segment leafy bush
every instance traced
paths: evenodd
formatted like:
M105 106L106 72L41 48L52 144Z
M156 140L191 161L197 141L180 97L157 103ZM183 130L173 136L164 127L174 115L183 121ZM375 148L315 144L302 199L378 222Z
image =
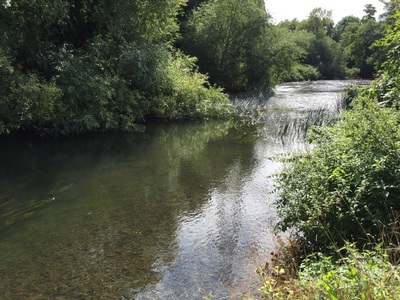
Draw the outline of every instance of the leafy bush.
M314 142L314 147L306 152L300 153L288 159L286 165L277 177L279 191L278 208L281 219L277 227L282 231L295 226L302 234L304 239L316 246L325 247L333 243L340 246L346 241L352 241L364 244L368 238L379 239L385 230L390 230L393 215L400 211L400 167L400 137L399 116L396 110L383 107L371 100L358 99L352 110L345 113L337 126L317 128L310 137Z
M164 1L160 0L132 1L85 1L77 3L64 0L57 1L57 5L50 1L34 1L16 0L0 6L0 27L5 33L0 39L0 134L21 130L29 130L40 134L67 135L106 130L135 130L149 115L167 118L195 118L227 115L233 111L227 96L221 89L209 86L207 77L199 73L194 64L195 60L179 53L173 46L178 36L178 17L186 0Z
M157 102L153 110L153 115L160 117L177 119L207 117L225 117L232 114L234 107L230 104L228 96L222 92L220 88L210 86L207 80L207 76L196 71L195 64L196 60L177 51L174 56L170 58L166 71L167 77L170 83L168 91L158 97Z
M375 98L388 105L400 109L400 46L400 10L397 9L392 12L393 24L387 26L384 38L376 42L376 46L386 50L387 54L386 60L381 65L382 69L379 73L379 76L367 91L366 94L368 97Z
M45 128L53 121L54 115L54 106L56 101L60 99L62 92L54 83L48 83L40 80L33 74L25 76L17 73L10 84L8 92L0 96L0 125L0 134L6 132L17 130L35 130L38 128Z
M345 70L345 74L346 78L353 79L354 79L358 78L360 73L360 69L356 67L351 67L353 68L348 68Z
M351 97L354 104L351 111L345 112L337 126L316 128L310 137L314 142L314 147L310 150L287 159L288 164L278 176L279 199L277 204L282 219L278 225L280 229L295 227L303 234L303 238L315 246L325 247L332 243L341 246L347 241L355 242L360 246L365 246L367 241L389 238L393 220L397 220L400 210L400 133L398 106L399 92L399 42L400 22L398 18L388 27L385 37L377 43L387 49L388 57L379 76L373 84L364 91L354 90ZM399 12L394 10L394 16L400 16ZM384 108L385 104L392 108Z
M61 97L62 93L60 89L56 86L54 82L47 82L41 79L36 74L23 74L13 68L10 61L4 52L0 51L0 134L9 132L15 130L34 130L38 128L45 128L53 121L54 115L54 108L55 104Z
M133 44L124 45L117 63L117 74L126 81L130 89L140 90L149 98L153 97L162 93L169 91L172 83L170 78L169 69L170 63L171 65L172 56L168 48L161 44L149 43L141 43L143 44L131 43Z
M123 72L119 71L114 61L106 59L110 46L106 42L101 41L92 45L91 49L84 53L68 53L58 67L57 83L63 92L63 96L54 109L57 116L53 123L52 134L78 134L84 132L111 130L109 129L131 130L136 128L136 123L142 119L148 108L150 102L145 100L144 94L145 86L140 91L130 84L129 79ZM132 69L139 73L133 64Z
M280 273L284 273L283 269L278 267L274 273L272 274L266 270L259 270L263 280L263 284L260 290L267 299L329 299L333 300L368 299L372 300L379 299L400 299L400 276L399 267L390 263L385 251L379 248L372 251L366 251L360 252L350 245L346 245L341 251L347 252L347 255L337 260L333 260L332 257L319 253L314 255L303 261L297 279L292 279L281 281L279 278Z
M318 80L321 76L318 70L314 67L310 65L303 65L298 63L293 66L291 72L285 77L285 81L299 81L314 80Z

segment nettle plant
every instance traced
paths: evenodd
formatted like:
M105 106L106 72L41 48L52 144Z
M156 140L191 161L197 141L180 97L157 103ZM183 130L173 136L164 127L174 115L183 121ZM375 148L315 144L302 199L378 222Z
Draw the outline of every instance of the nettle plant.
M350 111L345 112L337 125L315 128L309 136L314 143L310 150L293 155L286 159L284 168L277 177L278 198L277 203L281 219L276 228L284 231L293 227L298 229L305 241L317 247L322 248L333 245L340 247L347 241L355 242L362 247L369 242L375 243L388 236L394 227L400 207L400 138L399 113L395 109L383 107L376 102L367 98L358 98Z

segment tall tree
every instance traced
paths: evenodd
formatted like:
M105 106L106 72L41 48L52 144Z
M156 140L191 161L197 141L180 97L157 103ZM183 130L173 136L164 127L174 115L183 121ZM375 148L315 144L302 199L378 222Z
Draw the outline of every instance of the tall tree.
M364 10L365 14L366 15L362 18L368 20L370 19L374 19L375 21L375 15L377 11L375 7L371 4L366 4Z
M211 0L201 4L193 13L187 22L182 41L184 51L197 57L199 61L200 70L209 74L212 81L224 87L230 91L241 91L255 84L250 77L254 71L260 75L257 83L268 84L268 74L262 72L261 68L269 69L263 58L262 48L265 33L269 26L268 22L269 18L265 10L263 1L255 0L231 0L221 1ZM258 70L254 69L258 66Z
M321 34L322 34L330 36L333 34L334 23L332 19L332 11L328 11L324 9L320 8L314 8L310 13L307 19L303 24L303 29L305 29L309 32L316 34L314 35Z
M331 38L334 32L333 21L331 15L331 11L327 11L320 8L315 8L310 13L307 19L301 23L301 27L314 35L308 50L308 54L303 63L316 67L322 79L330 79L343 78L345 75L345 63L343 55L343 51L339 44Z
M360 70L359 76L362 78L372 78L375 71L375 63L377 59L375 54L376 50L373 49L373 43L382 37L381 24L375 20L376 9L371 5L366 5L365 14L361 21L361 22L356 31L350 35L350 44L347 45L348 58L354 63L354 66Z
M340 42L344 39L346 41L344 46L346 46L351 42L349 41L348 40L348 35L354 33L358 28L361 22L361 21L358 17L352 16L345 16L335 25L334 30L333 39L338 42Z

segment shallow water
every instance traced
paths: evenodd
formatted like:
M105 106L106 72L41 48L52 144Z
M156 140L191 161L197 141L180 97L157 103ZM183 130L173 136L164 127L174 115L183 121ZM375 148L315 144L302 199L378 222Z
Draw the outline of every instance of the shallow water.
M302 120L314 110L333 110L345 86L354 82L335 82L294 83L278 86L274 97L268 101L258 99L257 118L255 122L206 122L171 124L157 123L149 124L144 132L128 134L103 134L51 141L21 137L1 137L0 142L0 299L202 299L206 296L216 299L240 299L244 294L256 297L259 280L254 270L267 260L269 252L275 248L273 225L276 219L272 181L271 177L281 165L273 159L274 155L290 150L303 143L299 135L287 134L296 126L287 126L294 120Z

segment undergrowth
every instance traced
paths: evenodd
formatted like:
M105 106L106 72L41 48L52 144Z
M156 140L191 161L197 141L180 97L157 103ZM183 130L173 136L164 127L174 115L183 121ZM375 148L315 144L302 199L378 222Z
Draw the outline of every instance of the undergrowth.
M378 245L374 250L359 250L352 244L349 244L337 250L338 259L321 253L315 253L303 260L299 267L297 276L292 277L293 274L286 274L287 266L276 264L271 268L269 265L258 270L263 282L262 286L260 290L267 299L329 299L333 300L340 299L364 299L368 300L377 299L400 299L400 276L399 267L389 259L388 251Z

